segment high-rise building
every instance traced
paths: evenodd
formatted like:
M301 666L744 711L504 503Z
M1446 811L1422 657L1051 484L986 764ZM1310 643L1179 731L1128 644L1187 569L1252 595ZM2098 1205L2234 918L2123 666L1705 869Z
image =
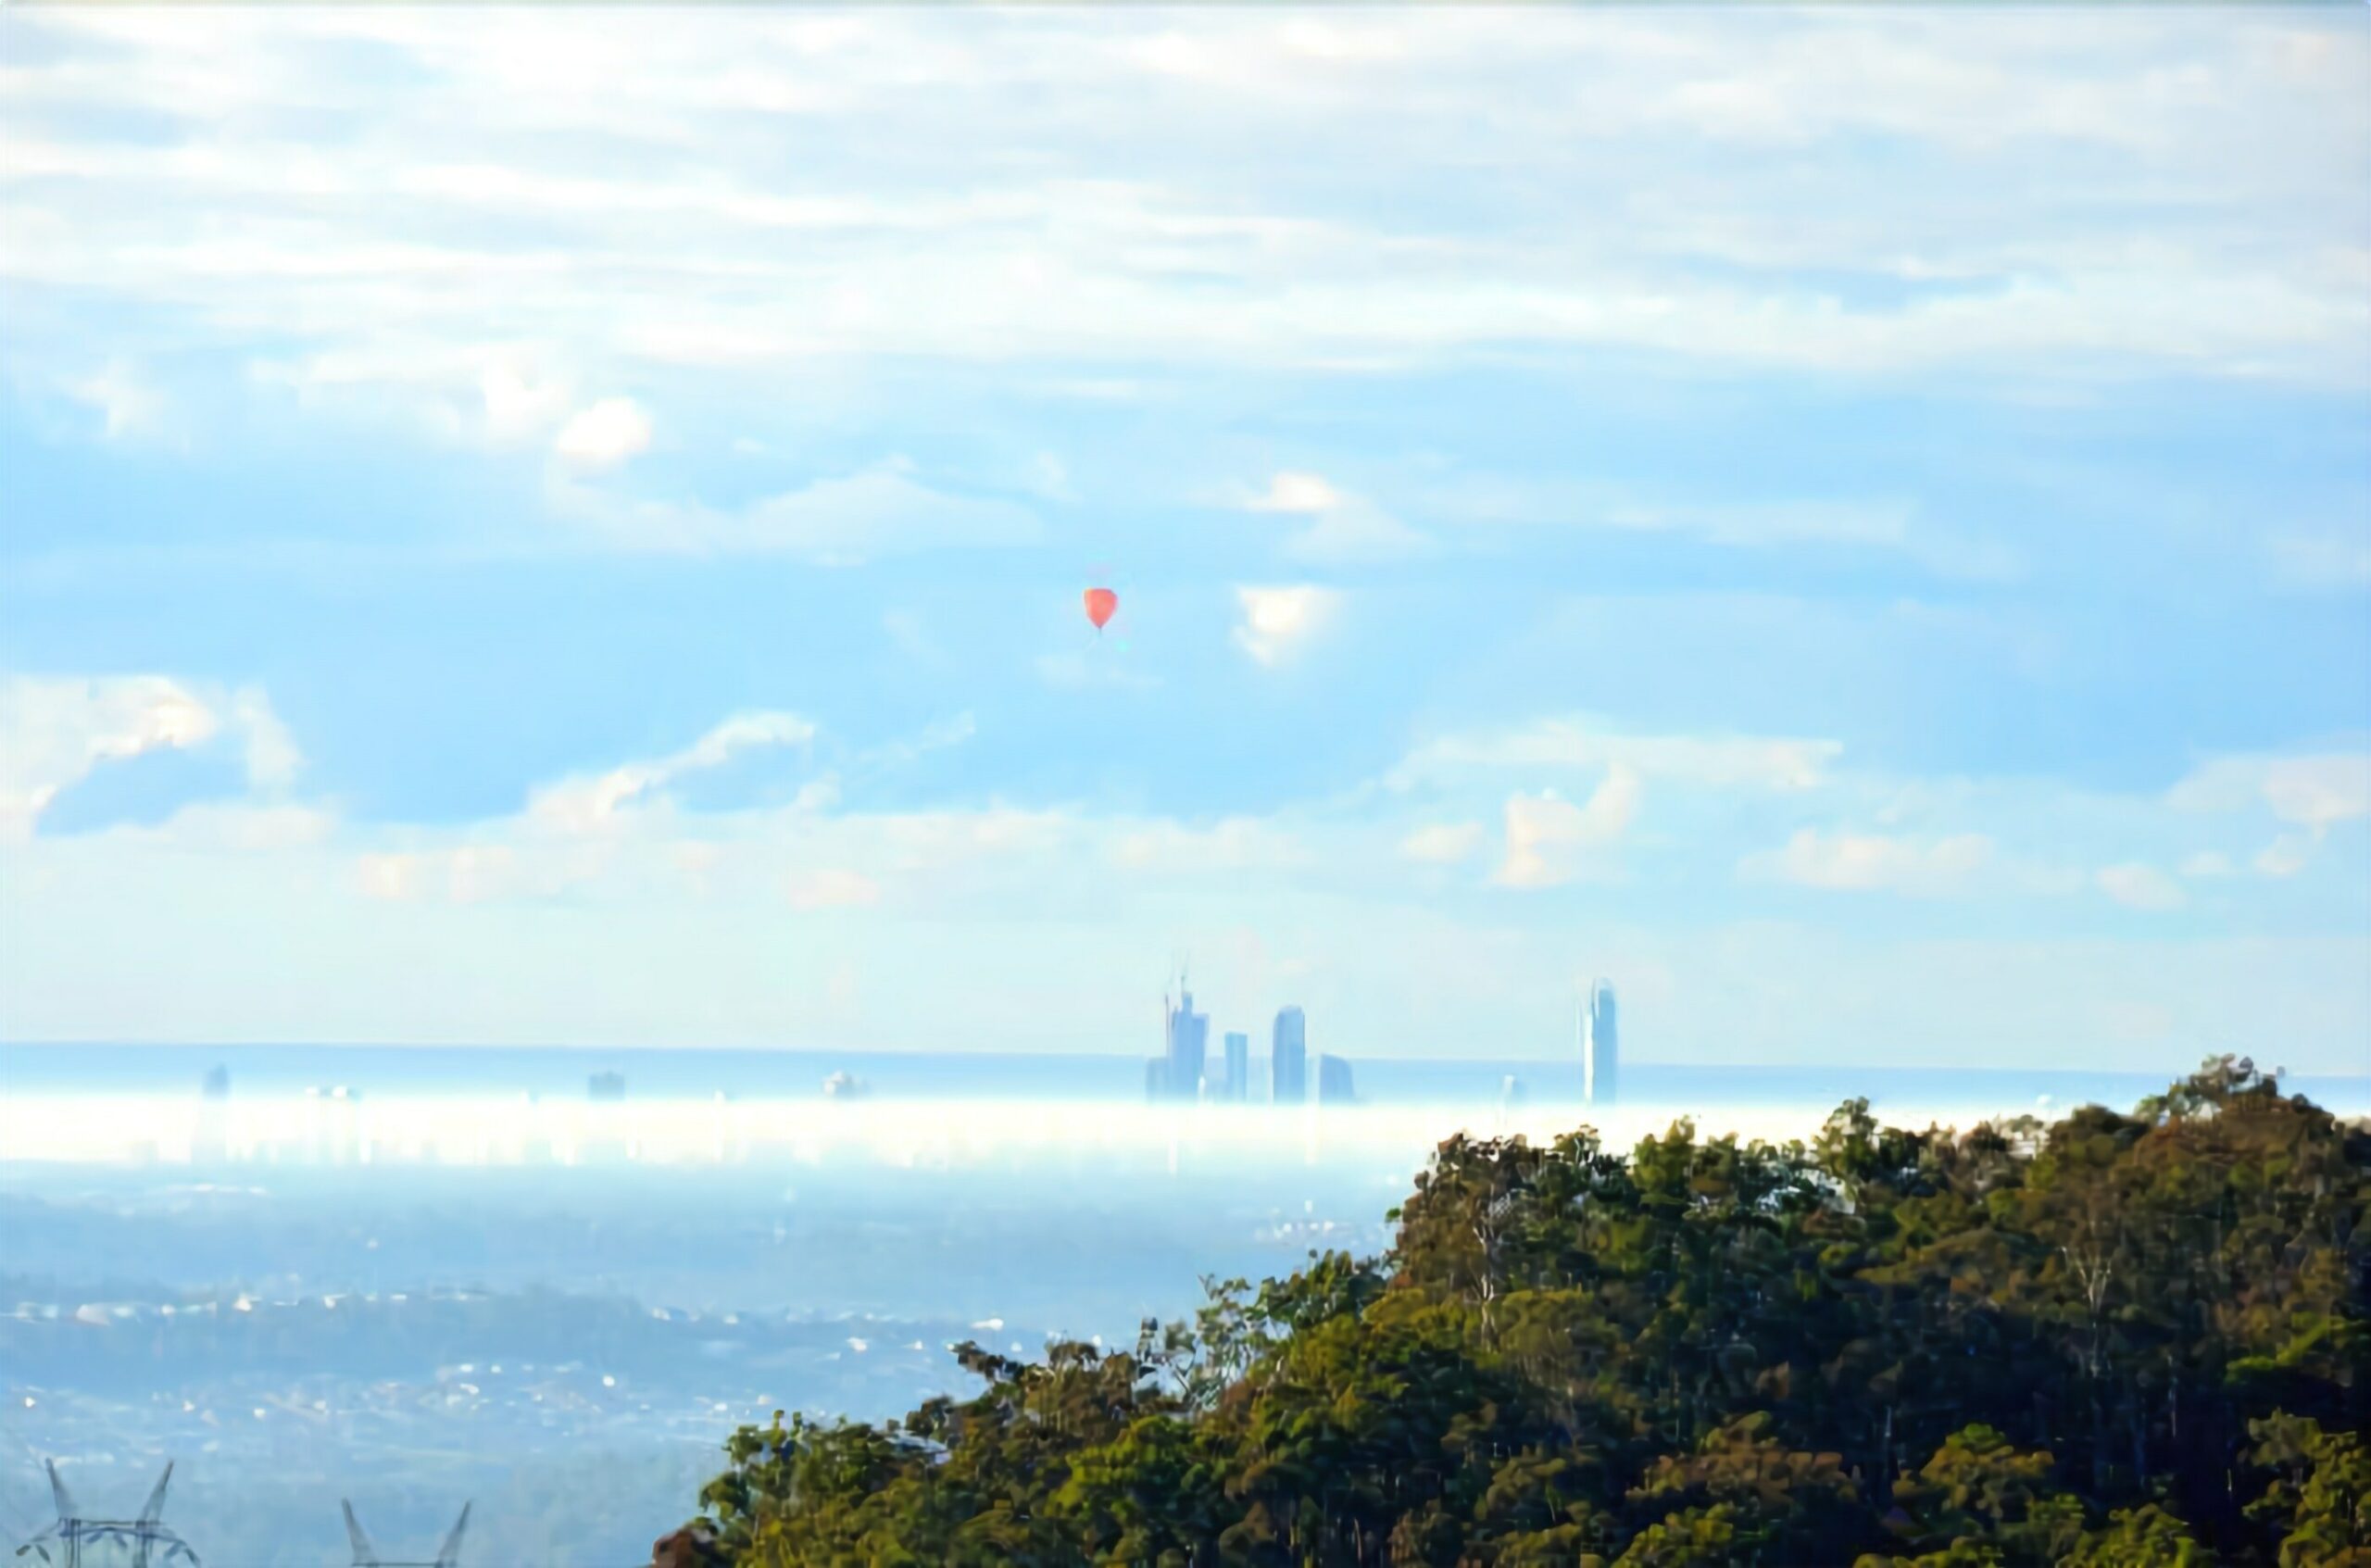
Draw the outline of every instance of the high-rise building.
M1248 1100L1248 1035L1241 1032L1228 1032L1224 1036L1225 1071L1226 1074L1224 1098L1236 1101Z
M596 1103L622 1101L625 1097L625 1081L622 1074L615 1072L603 1072L589 1075L587 1082L587 1099Z
M1278 1012L1274 1020L1271 1053L1272 1101L1278 1104L1298 1104L1307 1098L1307 1054L1305 1016L1300 1006L1288 1006Z
M1322 1104L1349 1104L1355 1099L1350 1064L1344 1059L1331 1055L1321 1055L1319 1061L1318 1100Z
M1593 983L1580 1019L1581 1046L1585 1099L1589 1105L1613 1105L1616 1097L1619 1058L1615 997L1611 984L1601 979Z
M200 1106L191 1148L192 1161L202 1164L220 1164L228 1157L227 1115L230 1084L227 1068L218 1065L204 1074Z
M1164 1003L1166 1021L1165 1049L1165 1085L1168 1098L1191 1101L1198 1098L1205 1070L1209 1017L1193 1010L1191 992L1182 988L1174 1008Z

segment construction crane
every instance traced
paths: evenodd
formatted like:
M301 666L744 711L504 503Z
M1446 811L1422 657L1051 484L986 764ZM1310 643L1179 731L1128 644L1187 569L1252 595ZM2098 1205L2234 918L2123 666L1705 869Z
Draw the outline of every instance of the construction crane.
M52 1460L44 1461L58 1517L55 1524L17 1549L18 1558L30 1556L51 1568L95 1568L96 1553L86 1559L86 1548L107 1547L116 1562L128 1559L132 1568L201 1568L196 1553L159 1519L173 1467L169 1461L136 1520L89 1519L81 1516Z
M458 1568L461 1545L471 1505L466 1501L458 1520L433 1560L395 1561L380 1557L359 1524L349 1500L341 1499L346 1527L354 1552L353 1568Z

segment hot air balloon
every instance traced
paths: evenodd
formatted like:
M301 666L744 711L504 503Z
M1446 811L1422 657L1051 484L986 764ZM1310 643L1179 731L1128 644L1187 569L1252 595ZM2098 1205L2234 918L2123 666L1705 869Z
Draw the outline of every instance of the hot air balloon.
M1086 615L1099 633L1115 612L1118 601L1117 594L1106 587L1093 587L1086 590L1084 596Z

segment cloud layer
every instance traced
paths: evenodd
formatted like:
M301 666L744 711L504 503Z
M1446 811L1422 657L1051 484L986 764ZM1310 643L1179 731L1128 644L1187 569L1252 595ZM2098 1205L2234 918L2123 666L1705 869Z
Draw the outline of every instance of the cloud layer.
M1653 15L1002 13L828 19L688 13L659 35L627 13L588 19L565 44L527 13L462 29L431 12L256 12L163 17L52 13L11 26L40 42L9 69L6 260L28 355L101 406L119 434L155 417L124 361L72 364L73 302L159 314L220 343L280 345L269 363L309 392L473 393L520 342L564 346L589 381L617 385L669 366L731 373L854 356L1321 366L1442 359L1512 341L1652 352L1727 368L1856 375L2064 369L2108 376L2151 370L2362 385L2371 341L2362 243L2326 227L2364 177L2365 39L2338 22L2131 13L2004 31L1974 16L1763 13L1741 21ZM558 446L584 463L617 462L647 444L647 412L613 389L567 410ZM1408 539L1386 521L1321 509L1302 548L1319 556ZM120 115L165 116L192 133L160 146L90 131ZM1297 182L1298 163L1336 171L1322 196ZM203 230L196 213L240 210L236 232ZM504 383L495 423L521 417L521 388ZM783 159L791 133L837 157ZM359 55L383 66L320 89ZM1300 161L1247 156L1289 141Z
M2292 1060L2340 1061L2370 1033L2371 590L2360 559L2371 461L2371 38L2338 13L2133 10L2001 19L1947 11L1022 10L627 13L36 7L9 11L0 106L11 524L0 550L0 954L11 1033L116 1037L830 1039L1135 1049L1161 957L1183 950L1238 1014L1298 999L1353 1054L1568 1039L1571 974L1614 973L1650 1057L2101 1047L2169 1069L2264 1028ZM1091 583L1122 595L1101 635L1078 612Z
M1523 979L1579 965L1630 974L1662 1031L1707 1029L1719 1010L1682 996L1721 975L1781 1010L1776 957L1817 948L1856 996L1899 982L1902 962L1952 985L1951 1005L2009 1023L1981 951L2061 992L2055 1028L2127 1036L2134 1018L2181 1013L2133 971L2110 992L2081 990L2073 953L2114 969L2114 921L2164 922L2229 974L2263 978L2286 963L2301 1061L2328 1060L2366 1005L2342 960L2360 941L2312 947L2185 929L2203 891L2231 883L2234 862L2212 849L2181 857L2185 882L2139 859L2079 869L1982 832L1892 834L1805 823L1736 867L1754 897L1800 898L1792 922L1731 916L1663 930L1660 886L1721 870L1683 831L1707 802L1761 800L1803 819L1826 816L1869 792L1817 744L1597 730L1580 720L1540 721L1475 743L1430 742L1418 755L1471 771L1453 783L1399 769L1370 788L1255 812L1187 819L1088 806L893 804L878 797L940 752L993 739L970 715L853 749L805 717L775 709L730 715L668 753L559 777L530 788L516 812L456 823L364 822L286 794L296 752L264 696L157 677L10 683L9 800L158 748L244 742L243 793L186 807L159 827L16 841L1 898L12 935L0 974L36 1032L61 1029L60 993L34 976L76 971L91 922L209 894L313 947L330 972L358 985L392 932L463 992L481 960L541 972L540 946L565 932L652 944L649 985L679 1009L719 960L751 963L767 944L859 965L876 981L923 951L1031 963L991 929L1034 934L1048 952L1118 954L1153 931L1197 934L1222 951L1266 938L1305 956L1212 964L1211 990L1238 1010L1321 997L1335 1025L1389 1032L1372 995L1401 996L1411 964L1441 992L1400 1022L1411 1049L1446 998L1513 1026ZM1926 909L2015 910L2019 929L2057 928L2051 944L1913 926L1849 947L1819 913L1846 895L1902 898ZM2204 822L2196 790L2125 800L2126 832L2171 847ZM872 1030L940 1028L930 992L868 984ZM763 758L786 763L794 787L704 798L693 793ZM1504 787L1510 776L1579 760L1599 770L1584 792ZM150 946L169 930L139 914L115 947L176 974L184 958ZM540 1010L504 1012L526 1035L582 1025L564 995L545 989ZM388 997L384 1034L442 1037L427 1012ZM2197 775L2291 778L2281 759L2223 759ZM1125 1017L1125 985L1081 983L1086 1015ZM2323 820L2325 795L2282 792L2290 814ZM199 943L195 954L253 982L252 963ZM1496 828L1439 809L1497 799ZM666 932L705 932L725 950L696 957ZM1675 1049L1718 1052L1712 1034L1661 1034ZM759 994L720 973L732 1014ZM1597 910L1579 947L1565 935L1575 909ZM2334 822L2324 833L2359 851L2360 824ZM470 946L496 928L514 935L475 958ZM241 1033L270 1034L267 1015L254 1012ZM1901 1010L1938 1004L1901 988ZM1908 1028L1913 1011L1867 1013Z

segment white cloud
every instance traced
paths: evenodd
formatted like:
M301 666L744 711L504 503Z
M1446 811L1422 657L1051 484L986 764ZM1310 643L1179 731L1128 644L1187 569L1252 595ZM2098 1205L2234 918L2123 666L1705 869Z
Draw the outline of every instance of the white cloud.
M2179 811L2231 811L2260 804L2282 822L2305 828L2317 836L2333 825L2371 815L2371 753L2331 753L2316 755L2229 757L2212 760L2175 785L2167 803Z
M1792 545L1827 545L1887 550L1905 556L1943 576L1995 582L2014 577L2020 569L2014 554L1998 543L1959 537L1916 522L1914 509L1909 503L1890 501L1778 501L1686 507L1616 506L1602 520L1618 527L1674 531L1692 534L1717 545L1741 548L1771 548Z
M1589 853L1617 840L1636 814L1642 794L1639 776L1626 766L1614 765L1585 804L1575 805L1549 791L1537 796L1511 795L1505 805L1506 858L1496 879L1502 885L1520 888L1551 887L1574 880L1589 869Z
M1273 476L1266 492L1251 498L1247 504L1251 510L1312 515L1330 510L1343 504L1346 497L1320 475L1298 472L1279 472Z
M442 857L449 898L458 904L487 902L516 895L523 889L519 874L519 856L508 846L498 846L467 847L452 850Z
M994 805L971 810L932 809L849 820L848 830L863 834L883 863L903 872L945 870L998 857L1052 854L1072 843L1081 825L1073 813Z
M1404 560L1432 553L1431 540L1366 503L1324 512L1309 528L1286 540L1283 552L1288 558L1305 563L1349 565Z
M1048 854L1073 825L1067 815L1006 809L836 814L841 791L830 773L809 781L791 802L688 814L672 810L666 785L758 749L805 746L816 731L795 714L763 711L734 716L678 752L538 787L520 815L475 823L455 833L408 829L383 847L362 847L353 863L356 886L373 900L475 903L559 897L635 906L678 895L731 903L763 895L802 910L862 908L881 903L893 882L953 872L1003 857ZM973 724L968 714L860 755L861 766L895 765L968 738Z
M612 397L598 401L573 415L555 438L554 450L563 459L587 469L611 468L647 449L653 429L647 414L631 399Z
M328 809L299 805L207 802L190 805L176 812L163 826L161 835L180 846L210 847L235 853L252 854L325 845L338 828L339 819Z
M880 904L884 891L878 882L859 872L839 868L830 868L794 873L787 884L787 896L794 908L807 911L867 908Z
M2228 877L2236 873L2236 869L2228 856L2219 851L2199 851L2186 858L2180 865L2181 875L2195 879L2214 879Z
M2274 878L2288 878L2302 871L2310 862L2313 840L2303 835L2284 834L2252 858L2252 865L2262 875Z
M660 809L661 786L648 784L612 810L638 818L630 833L555 834L523 815L458 826L336 822L291 806L184 812L167 827L34 840L11 848L0 886L0 982L22 1027L59 1037L361 1038L399 1029L416 1038L727 1039L821 1022L838 965L861 967L865 1005L833 1024L882 1044L965 1026L977 1037L1088 1049L1141 1023L1130 967L1181 945L1229 1020L1301 1000L1331 1037L1422 1054L1453 1027L1552 1048L1570 1033L1553 982L1582 954L1636 1001L1639 1036L1685 1060L1719 1061L1755 1015L1775 1020L1771 1049L1943 1060L1988 1040L2025 1040L2032 1066L2069 1027L2114 1053L2127 1037L2112 1022L2171 1013L2170 1071L2251 1022L2296 1043L2290 1061L2352 1062L2371 1000L2356 939L2096 941L2027 928L2015 939L1901 940L1895 932L1771 922L1669 930L1620 902L1596 916L1563 899L1476 926L1435 909L1389 862L1402 841L1453 849L1471 829L1449 813L1406 819L1367 796L1341 819L1312 809L1198 822L1001 805L843 813L822 801L694 813ZM1505 883L1541 888L1610 874L1648 846L1635 829L1644 779L1608 772L1590 796L1518 795L1507 810ZM2013 885L2018 868L1991 854L1955 884L1951 840L1907 839L1908 855L1843 856L1842 884ZM793 741L803 724L753 714L640 768L660 771ZM1220 960L1246 927L1278 958L1236 977ZM234 861L155 852L170 844L248 846ZM240 935L262 926L295 943L258 954ZM129 990L99 982L129 964L151 982ZM824 948L796 940L801 918L824 922ZM1049 1024L1042 998L1057 993L1077 1003ZM829 910L878 909L840 931ZM989 998L950 1012L950 988ZM2108 888L2089 868L2074 887Z
M2001 1067L2049 1068L2074 1036L2096 1045L2090 1066L2177 1074L2211 1049L2273 1038L2299 1072L2358 1073L2371 992L2359 935L1872 935L1837 922L1643 924L1617 900L1597 911L1552 898L1524 925L1460 922L1421 897L1323 897L1288 884L1264 889L1252 921L1273 952L1257 990L1238 989L1216 960L1245 909L1205 878L1107 893L1104 862L1068 845L1011 863L998 908L976 925L950 932L936 899L887 897L862 932L806 942L785 898L783 879L799 864L884 872L837 846L721 843L715 887L696 897L656 846L666 881L585 884L570 905L445 907L442 868L412 901L366 899L353 886L353 861L293 850L286 864L203 865L185 856L129 855L101 835L45 840L12 856L0 883L0 982L13 1029L35 1038L340 1040L719 1045L829 1025L853 1049L960 1033L984 1046L1107 1052L1149 1028L1145 988L1173 946L1189 945L1197 984L1230 1028L1298 1000L1325 1037L1374 1056L1438 1054L1442 1039L1488 1037L1544 1060L1570 1048L1572 995L1559 984L1579 958L1623 986L1636 1047L1682 1063L1734 1062L1737 1039L1753 1037L1769 1059L1933 1064L1986 1053ZM2150 1049L2099 1032L2103 1007L2161 1008L2177 1021L2173 1037ZM865 982L861 1011L834 1021L824 1010L834 972L853 962ZM191 923L182 911L207 900L235 918ZM260 924L288 940L260 947L246 938ZM108 984L131 967L144 985Z
M1399 843L1399 852L1406 859L1433 864L1454 864L1469 859L1481 844L1484 834L1481 824L1473 822L1429 824L1406 835Z
M1351 564L1405 559L1429 553L1433 542L1362 497L1345 494L1319 474L1289 471L1274 474L1266 491L1245 502L1249 510L1307 517L1311 525L1287 539L1283 550L1289 558L1315 564Z
M560 841L515 833L515 822L477 825L450 841L408 848L360 853L352 861L354 885L367 899L391 903L434 902L465 906L586 897L621 873L621 846L608 842ZM637 892L658 880L650 872L663 868L679 884L686 872L682 844L653 847L653 864L627 868L631 883Z
M689 14L664 37L563 33L555 19L270 11L192 26L44 16L41 48L11 67L10 178L0 195L13 326L50 383L156 339L247 355L266 342L439 408L483 402L488 426L547 431L563 419L528 381L484 395L486 326L594 385L636 384L654 367L765 371L734 389L760 396L849 355L1040 362L1084 384L1151 361L1236 370L1439 365L1484 349L1646 349L1712 366L1862 375L2001 371L2028 384L2158 372L2363 385L2368 338L2359 238L2341 223L2359 184L2365 42L2338 22L2129 15L2007 37L1976 16L1766 14L1743 30L1684 15L1347 17L1312 50L1304 19L1245 14L921 18L868 10L829 48L754 12ZM795 118L821 150L786 189L765 140L738 131L750 114ZM166 102L186 110L177 139L133 145L49 111L71 104L94 128ZM358 43L405 69L340 74ZM1289 143L1305 149L1290 169L1243 153ZM2162 198L2120 207L2090 199L2111 186ZM1298 169L1336 194L1313 213ZM209 232L191 215L228 212L237 230Z
M1962 834L1930 840L1844 833L1825 834L1808 828L1798 831L1781 850L1750 856L1738 866L1742 875L1831 891L1883 891L1919 896L1934 896L1961 891L1994 859L1991 840L1980 834Z
M1999 540L1963 535L1921 519L1912 501L1882 498L1794 498L1711 503L1643 498L1604 483L1546 480L1488 473L1467 473L1425 487L1419 493L1428 512L1470 526L1517 526L1533 529L1585 529L1669 533L1736 549L1771 550L1798 546L1825 546L1885 551L1906 558L1942 577L1978 581L2006 581L2019 576L2023 564L2013 549Z
M802 746L812 740L817 731L812 723L794 714L776 710L763 710L734 715L709 730L684 752L661 764L670 775L691 769L719 766L741 751L760 747Z
M168 851L177 854L268 856L282 851L314 847L329 842L340 824L336 814L321 808L291 803L249 800L204 800L182 805L159 822L119 822L85 836L142 854Z
M1553 717L1511 729L1441 736L1417 746L1393 772L1393 781L1403 786L1420 780L1480 771L1554 769L1594 771L1617 764L1646 776L1710 786L1801 791L1822 784L1842 749L1840 743L1825 740L1724 734L1647 734L1621 733L1597 719Z
M2309 865L2314 852L2333 828L2371 816L2371 752L2333 752L2309 755L2226 757L2210 761L2178 783L2167 796L2167 804L2177 811L2230 812L2256 809L2302 832L2283 834L2253 858L2252 866L2262 875L2278 878L2293 876Z
M419 897L423 883L423 865L420 856L408 853L376 853L360 856L356 862L357 885L366 897L390 901L404 901Z
M1605 520L1622 528L1682 531L1696 533L1714 543L1750 547L1808 542L1901 547L1909 536L1912 508L1903 503L1781 502L1731 504L1715 507L1618 507Z
M632 809L646 804L669 783L685 773L718 767L751 749L806 746L817 733L810 721L781 710L736 714L712 728L684 750L661 759L630 763L594 776L569 779L533 792L524 815L534 827L563 835L581 835L613 831L627 822Z
M284 786L294 776L302 758L263 692L248 687L231 693L162 675L90 677L9 676L0 684L0 842L27 837L43 810L65 790L101 766L159 749L195 750L228 734L242 740L249 785L265 791Z
M1272 667L1282 664L1336 620L1343 597L1337 591L1311 585L1236 588L1241 620L1233 633L1235 642L1256 661Z
M962 746L977 735L978 726L974 715L967 710L946 720L932 721L910 738L895 741L872 749L866 754L865 760L873 765L909 763L929 753Z
M542 438L566 417L571 391L564 380L535 378L531 370L505 358L488 365L481 374L480 384L486 437L497 445L512 445Z
M165 395L131 363L119 359L90 374L68 381L65 389L69 395L101 413L104 435L111 441L150 437L162 433L169 406Z
M2280 820L2301 825L2318 834L2338 822L2356 820L2371 813L2371 754L2344 757L2286 759L2270 763L2264 768L2261 789L2266 802Z
M295 739L273 709L266 695L259 688L245 687L230 696L229 726L245 735L245 762L249 783L264 789L280 789L292 783L304 759Z
M945 547L1019 547L1039 543L1045 533L1036 514L1010 502L945 494L916 480L911 463L893 458L849 475L822 480L728 513L700 505L631 499L572 483L556 484L552 500L561 514L587 524L594 536L618 548L692 554L774 553L805 557L824 564L855 564L873 558Z
M1288 832L1266 821L1247 817L1227 818L1205 828L1167 821L1138 824L1112 824L1105 854L1110 863L1133 871L1188 875L1303 865L1310 859L1305 849Z
M2177 909L2187 905L2187 895L2177 882L2154 867L2140 863L2126 863L2101 869L2096 879L2100 888L2119 904L2137 909L2161 911Z

